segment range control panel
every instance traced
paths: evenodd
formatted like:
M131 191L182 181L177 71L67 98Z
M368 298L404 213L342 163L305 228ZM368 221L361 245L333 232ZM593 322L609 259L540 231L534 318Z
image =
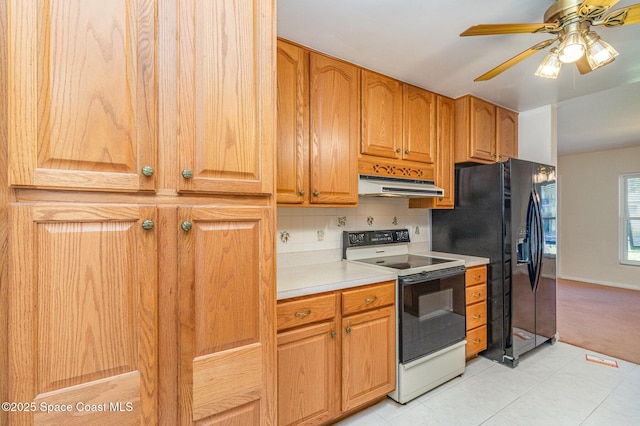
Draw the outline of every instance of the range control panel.
M352 232L346 231L343 232L343 248L366 246L386 244L397 243L406 243L410 242L409 231L406 229L399 229L395 230L362 231L356 231Z

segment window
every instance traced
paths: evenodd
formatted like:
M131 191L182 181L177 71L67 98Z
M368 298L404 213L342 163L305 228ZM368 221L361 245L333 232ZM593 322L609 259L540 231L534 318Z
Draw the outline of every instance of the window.
M556 220L557 203L556 196L556 182L542 184L540 191L540 195L541 213L543 225L544 243L543 254L555 256L557 253L556 239L557 241Z
M640 173L623 175L620 177L621 209L620 219L621 263L636 265L640 266Z

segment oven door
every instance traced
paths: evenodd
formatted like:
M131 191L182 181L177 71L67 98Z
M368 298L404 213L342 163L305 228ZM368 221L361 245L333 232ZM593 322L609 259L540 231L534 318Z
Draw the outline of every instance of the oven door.
M462 266L417 274L398 277L399 293L399 304L403 307L398 310L399 322L399 351L400 363L404 364L437 351L465 339L466 334L465 313L465 268Z

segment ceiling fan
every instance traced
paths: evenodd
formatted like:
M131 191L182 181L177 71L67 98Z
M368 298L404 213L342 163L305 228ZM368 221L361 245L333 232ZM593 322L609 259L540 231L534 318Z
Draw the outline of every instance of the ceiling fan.
M557 42L540 65L535 75L547 78L557 78L562 64L575 62L580 73L585 74L612 62L619 53L590 28L599 25L611 27L640 23L640 3L611 11L609 10L620 0L557 0L544 14L544 23L516 24L485 24L473 26L464 31L460 36L469 36L526 33L549 33L556 37L538 43L475 79L474 81L482 81L489 80L541 50Z

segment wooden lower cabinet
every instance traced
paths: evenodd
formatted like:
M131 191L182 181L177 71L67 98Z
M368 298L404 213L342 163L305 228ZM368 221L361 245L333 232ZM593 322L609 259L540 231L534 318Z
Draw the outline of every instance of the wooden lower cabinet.
M154 206L89 204L81 205L46 203L25 204L17 203L9 207L9 256L7 354L10 373L2 375L7 387L8 400L27 404L31 409L8 412L7 424L70 425L103 424L112 423L150 425L158 423L158 390L157 235L156 230L143 228L143 224L156 222L157 210Z
M336 380L338 373L336 366L337 355L336 353L337 343L335 322L331 321L310 325L282 333L278 337L278 424L283 425L306 424L319 424L336 417L338 412L338 405L336 399L338 392Z
M384 308L347 317L342 320L343 329L342 354L342 411L348 411L387 394L395 388L395 310L393 305Z
M486 266L482 265L466 269L466 329L467 333L466 356L467 360L476 357L478 353L486 349L487 345L487 305L486 301L487 287L487 275Z
M278 425L306 425L327 424L342 416L384 396L395 388L395 281L351 289L281 301L277 305L278 339Z

